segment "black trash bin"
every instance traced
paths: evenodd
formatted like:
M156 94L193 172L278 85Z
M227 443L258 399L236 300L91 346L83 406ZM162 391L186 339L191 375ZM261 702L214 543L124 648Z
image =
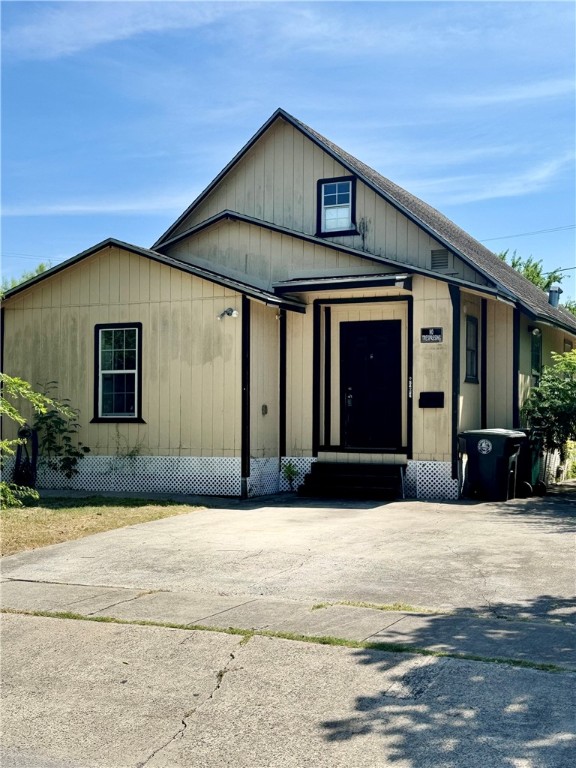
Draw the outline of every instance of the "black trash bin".
M472 430L464 431L458 435L460 453L467 456L463 492L465 496L494 501L515 498L518 456L521 448L527 441L526 434L517 430L497 429Z
M520 431L526 435L526 441L522 446L518 459L516 491L518 497L526 497L534 494L539 495L546 495L546 485L539 480L543 437L541 431L536 428L522 428Z

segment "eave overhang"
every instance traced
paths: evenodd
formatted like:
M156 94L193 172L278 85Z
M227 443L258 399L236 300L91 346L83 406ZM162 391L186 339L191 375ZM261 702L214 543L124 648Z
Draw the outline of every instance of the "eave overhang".
M357 275L302 278L278 282L273 285L276 294L325 291L347 289L361 289L370 288L393 287L409 291L412 291L412 277L407 274L377 274Z
M296 299L280 297L271 292L249 283L237 279L222 275L217 272L183 262L150 249L145 249L113 238L109 238L94 246L6 292L4 299L8 300L19 293L34 287L39 283L80 262L106 248L115 247L140 256L219 285L231 289L267 305L290 311L305 313L307 307Z

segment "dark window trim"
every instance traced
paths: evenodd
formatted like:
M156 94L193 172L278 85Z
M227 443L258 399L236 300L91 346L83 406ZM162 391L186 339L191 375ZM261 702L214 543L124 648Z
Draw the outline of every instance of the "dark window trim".
M359 234L357 229L356 218L356 176L343 176L341 177L319 179L317 182L317 200L316 211L317 215L316 226L316 236L322 238L334 237L351 236ZM345 182L347 181L351 182L351 228L342 230L323 231L322 226L322 215L323 211L322 202L322 189L325 184L340 182Z
M103 323L94 325L94 384L93 388L94 398L94 416L89 423L146 423L142 417L142 322L120 322L118 323ZM127 329L135 327L138 331L138 366L136 376L137 406L137 411L134 417L117 416L105 417L99 415L100 360L100 331L112 329Z
M465 383L479 384L478 367L479 369L479 345L478 322L478 318L468 314L466 317L465 350L465 360L466 366L465 379ZM469 330L474 327L474 346L470 345ZM469 370L469 352L473 354L474 363L473 370Z
M332 357L331 353L332 335L332 331L331 310L330 306L324 306L324 377L325 381L324 396L324 444L330 445L331 439L331 428L332 408L331 395L332 379L331 375L332 371Z

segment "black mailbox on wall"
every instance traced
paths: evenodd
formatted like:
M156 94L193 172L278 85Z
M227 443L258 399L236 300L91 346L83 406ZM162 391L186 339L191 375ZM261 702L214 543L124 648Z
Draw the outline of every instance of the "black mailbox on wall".
M418 404L420 408L444 408L444 392L421 392L419 398L419 402Z

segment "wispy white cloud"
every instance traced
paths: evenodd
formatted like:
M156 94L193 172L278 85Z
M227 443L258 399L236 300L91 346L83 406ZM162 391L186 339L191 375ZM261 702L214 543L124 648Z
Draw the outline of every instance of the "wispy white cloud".
M24 23L6 23L3 39L4 54L17 59L53 59L78 53L108 43L124 40L147 33L164 33L176 30L200 28L211 24L230 14L243 10L244 3L171 2L81 2L60 3L28 13L29 20Z
M452 107L481 107L532 101L568 96L574 94L576 90L576 80L565 78L563 79L554 79L506 86L488 91L475 93L457 94L453 93L435 99L436 103Z
M3 207L2 212L4 217L66 216L85 215L138 215L170 213L178 214L188 206L201 190L191 190L185 193L169 193L159 196L152 195L139 198L105 198L89 200L64 200L47 203L31 203L8 205Z
M552 185L559 177L567 172L574 173L574 153L568 153L560 157L547 160L515 173L510 171L504 175L502 172L485 173L449 176L427 179L402 180L400 183L412 192L435 205L460 204L503 198L521 197L544 191Z

